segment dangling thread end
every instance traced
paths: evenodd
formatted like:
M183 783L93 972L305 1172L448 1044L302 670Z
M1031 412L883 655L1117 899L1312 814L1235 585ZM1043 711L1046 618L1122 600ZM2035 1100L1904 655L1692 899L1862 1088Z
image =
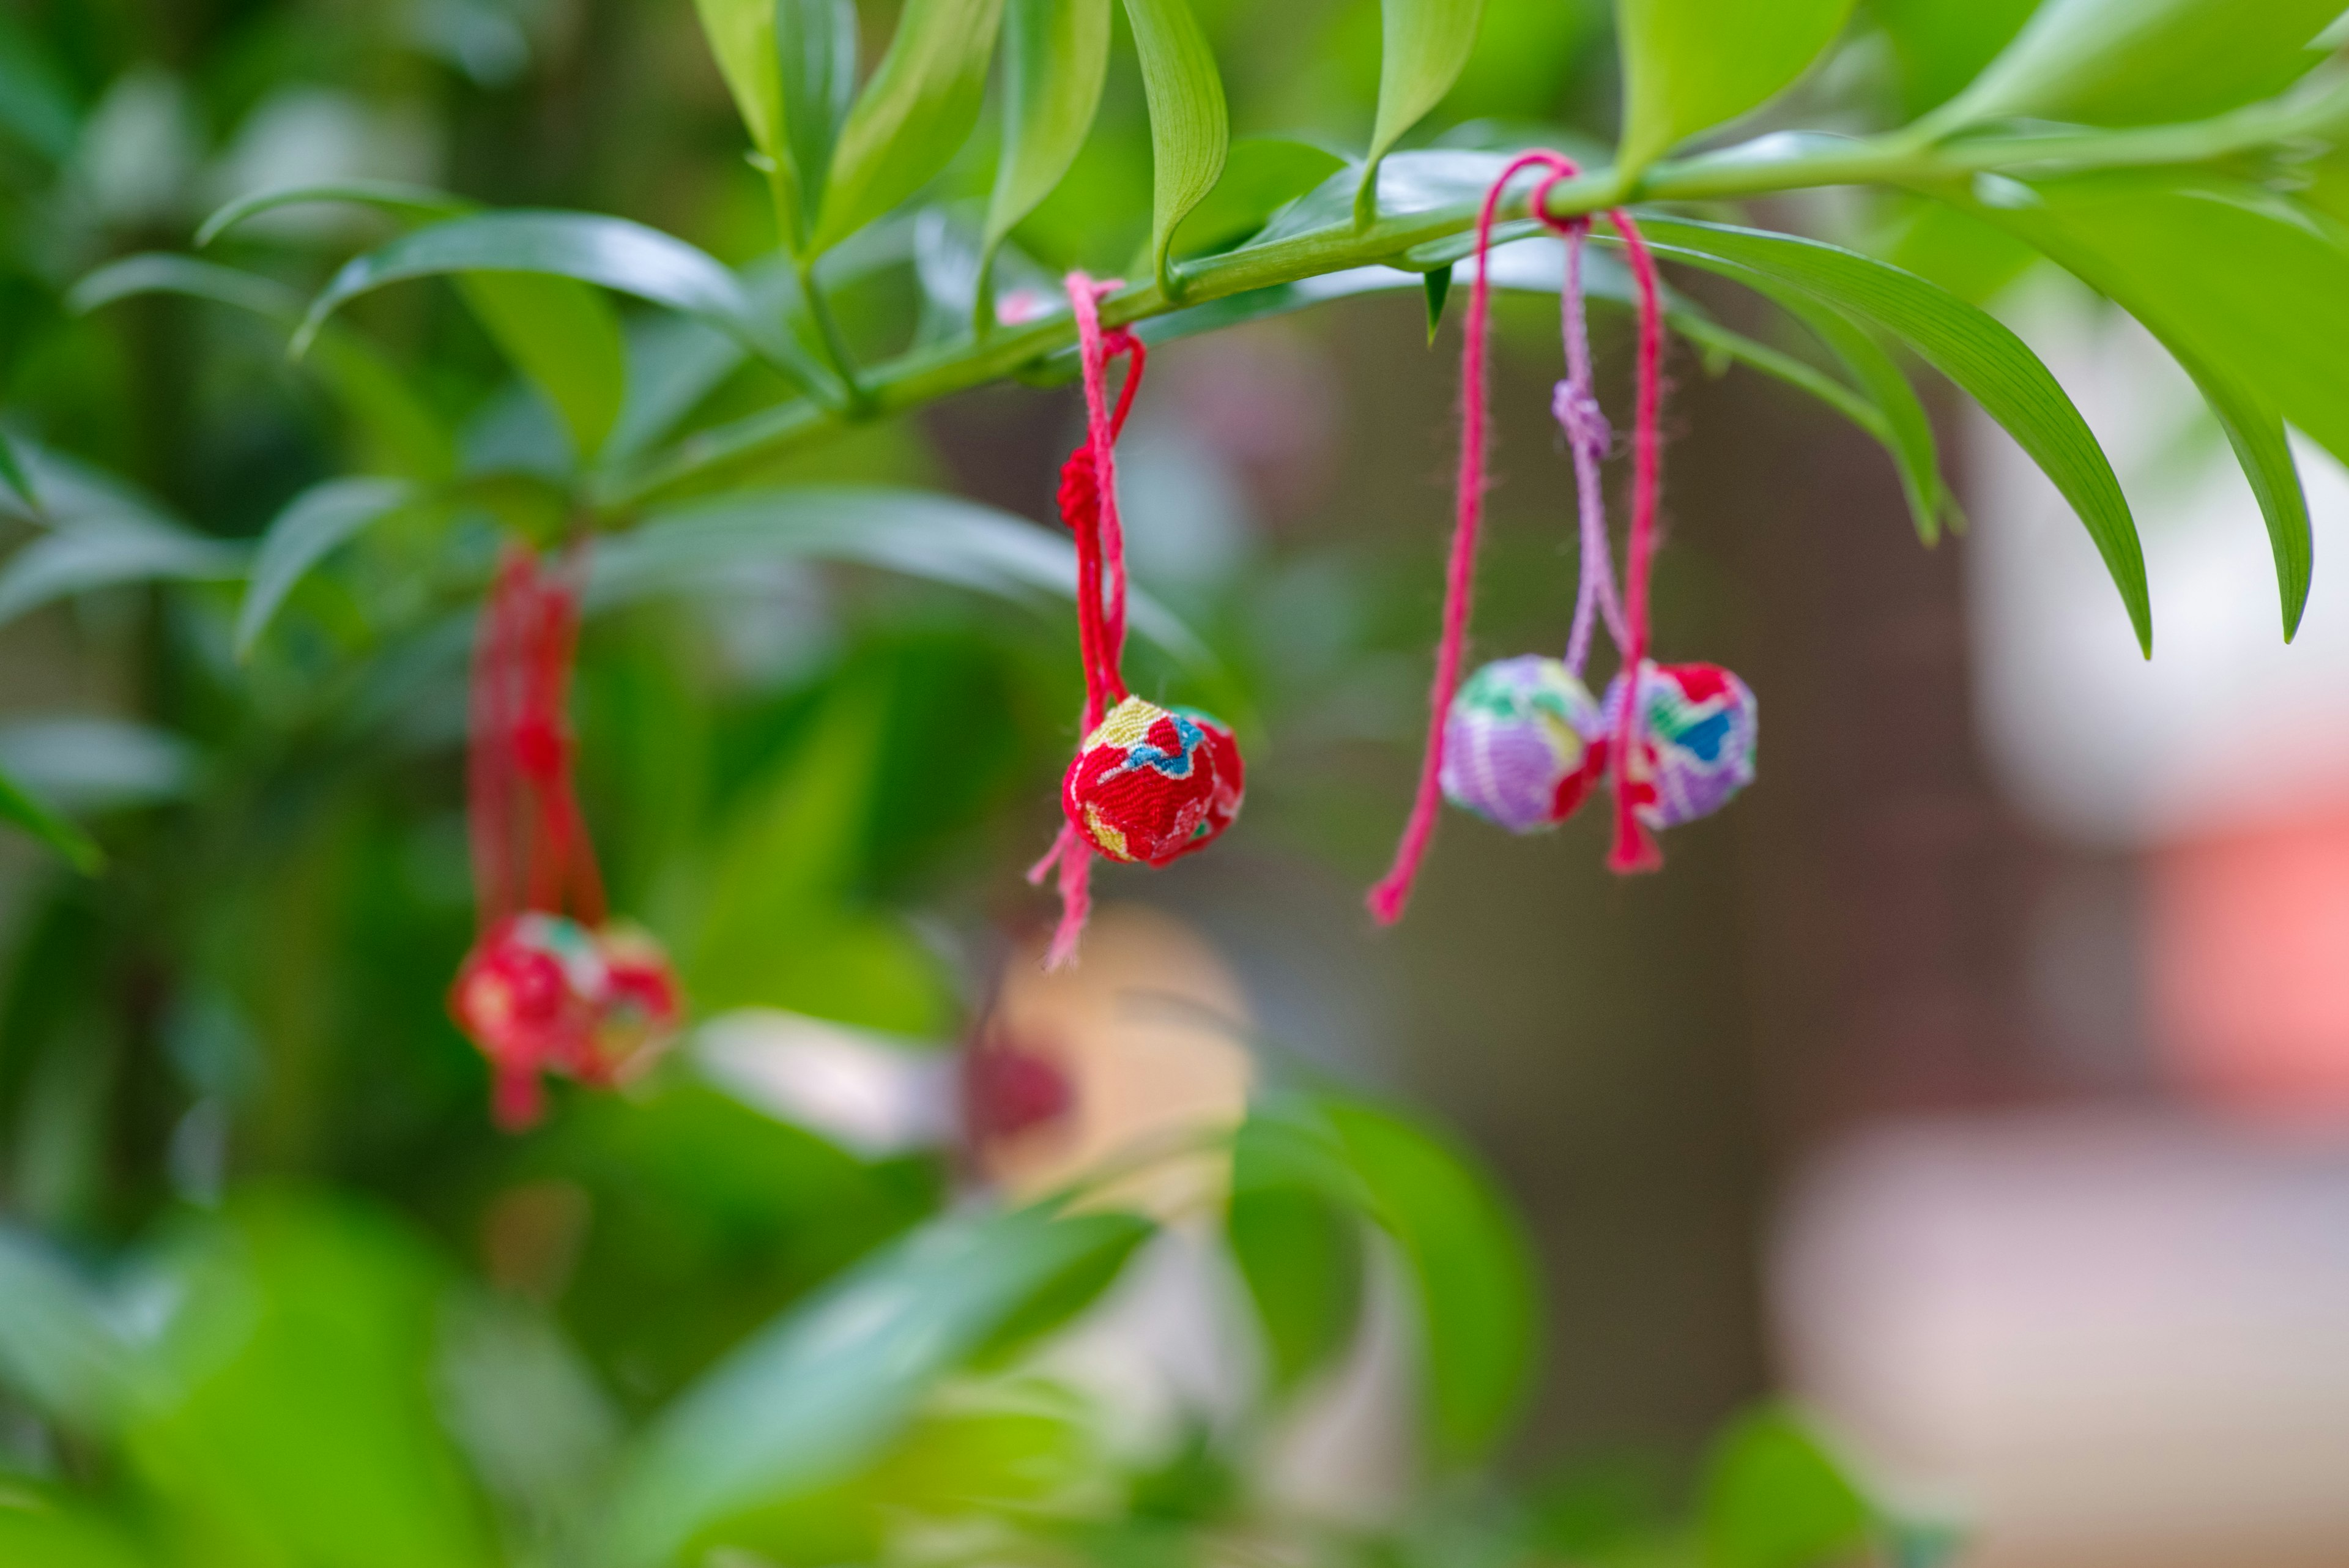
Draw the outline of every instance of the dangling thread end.
M1047 973L1056 972L1073 965L1090 911L1090 850L1071 834L1059 855L1059 890L1061 902L1061 914L1042 965Z

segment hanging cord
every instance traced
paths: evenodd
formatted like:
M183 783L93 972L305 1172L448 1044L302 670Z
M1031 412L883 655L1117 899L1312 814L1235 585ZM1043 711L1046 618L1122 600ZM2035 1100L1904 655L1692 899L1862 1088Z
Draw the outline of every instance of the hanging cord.
M585 573L585 547L574 544L549 566L519 545L506 546L477 636L470 712L468 799L478 919L484 929L526 909L568 914L591 927L602 924L606 913L603 888L573 783L574 738L566 716L579 622L579 594Z
M1129 695L1122 675L1127 595L1123 534L1116 499L1114 449L1142 379L1148 356L1140 339L1123 327L1102 330L1098 301L1122 286L1115 281L1097 282L1081 272L1071 272L1064 282L1078 327L1081 370L1087 412L1087 437L1063 465L1058 498L1061 517L1073 535L1078 562L1077 608L1087 691L1081 734L1091 736L1111 708ZM1026 874L1030 885L1040 885L1057 865L1061 912L1044 965L1055 971L1072 961L1090 911L1089 877L1092 850L1072 823L1064 822L1050 848ZM1107 361L1123 354L1132 361L1112 410L1106 392Z
M1552 220L1546 210L1552 186L1580 172L1575 161L1557 152L1533 151L1511 161L1488 190L1475 226L1475 270L1464 329L1462 358L1462 437L1443 628L1430 698L1429 734L1412 811L1389 871L1371 890L1366 902L1378 922L1391 925L1402 915L1438 817L1446 719L1456 691L1473 605L1474 570L1485 486L1491 235L1507 182L1530 167L1547 171L1530 204L1535 218L1568 241L1567 298L1562 305L1570 374L1552 402L1575 453L1581 519L1583 569L1568 662L1577 668L1587 652L1591 611L1602 614L1624 654L1627 690L1636 693L1636 673L1646 649L1646 595L1660 465L1658 431L1661 352L1661 293L1654 265L1628 211L1616 207L1606 214L1625 243L1640 297L1640 330L1634 439L1634 499L1625 589L1619 614L1614 599L1597 466L1605 451L1604 421L1589 387L1588 340L1580 321L1580 240L1588 234L1588 219ZM1608 863L1618 871L1647 869L1661 861L1630 806L1624 770L1640 729L1637 701L1627 700L1610 750L1618 784L1617 839Z

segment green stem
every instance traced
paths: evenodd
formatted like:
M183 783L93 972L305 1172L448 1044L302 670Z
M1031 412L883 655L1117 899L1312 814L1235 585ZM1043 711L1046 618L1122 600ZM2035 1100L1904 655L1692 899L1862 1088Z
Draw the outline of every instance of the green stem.
M1636 201L1696 202L1743 198L1824 186L1874 185L1924 189L1993 171L2200 162L2306 136L2349 122L2349 73L2327 73L2284 98L2186 125L1985 136L1933 144L1904 132L1867 140L1818 136L1767 137L1718 152L1657 163L1633 177L1603 168L1553 186L1547 204L1551 218L1577 216ZM811 285L808 299L854 401L839 413L795 400L698 433L641 465L600 478L595 499L605 509L629 509L684 485L710 483L730 469L815 440L860 419L888 415L1008 378L1071 348L1074 328L1066 316L988 333L983 338L916 351L854 378L829 314ZM1379 216L1363 227L1346 220L1311 233L1172 267L1164 279L1111 296L1102 306L1104 325L1123 325L1216 299L1397 258L1408 250L1463 234L1476 220L1472 202L1406 214ZM1504 218L1525 216L1522 202L1505 205Z
M854 359L814 275L812 262L799 263L798 275L802 294L812 319L815 322L826 359L842 382L846 395L845 419L860 418L873 410L871 395L858 374Z

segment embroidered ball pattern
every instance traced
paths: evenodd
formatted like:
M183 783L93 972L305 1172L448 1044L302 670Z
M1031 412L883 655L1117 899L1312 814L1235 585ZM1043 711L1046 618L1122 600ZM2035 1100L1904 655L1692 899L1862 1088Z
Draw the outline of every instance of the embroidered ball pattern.
M526 1125L538 1111L538 1075L550 1073L606 1085L642 1070L674 1036L684 1012L679 992L665 955L650 936L633 927L616 924L594 932L574 919L543 911L529 911L498 922L476 943L460 967L449 996L451 1014L497 1072L499 1118L510 1126Z
M1600 711L1581 681L1558 659L1531 654L1488 663L1459 689L1446 714L1440 784L1447 799L1516 834L1554 827L1578 807L1599 775L1598 754L1589 742L1599 733Z
M1228 728L1194 711L1167 709L1131 695L1112 708L1085 741L1063 778L1063 805L1066 817L1095 849L1112 860L1161 866L1211 841L1237 814L1244 784L1237 750Z
M1701 663L1665 665L1644 663L1639 688L1643 707L1641 734L1624 784L1640 820L1659 830L1692 821L1717 810L1754 779L1759 709L1754 694L1736 675L1718 666ZM1624 682L1620 674L1609 684L1603 706L1604 735L1613 736L1620 715Z

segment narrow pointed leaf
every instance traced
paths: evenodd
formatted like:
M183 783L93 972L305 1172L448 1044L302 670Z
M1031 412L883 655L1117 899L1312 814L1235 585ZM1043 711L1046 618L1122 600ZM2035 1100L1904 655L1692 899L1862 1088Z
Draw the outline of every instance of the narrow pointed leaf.
M776 43L776 0L695 0L706 39L754 148L770 158L780 158L783 151L783 115L781 69Z
M1436 267L1422 275L1426 318L1427 341L1431 347L1434 344L1441 326L1453 279L1453 267Z
M12 441L4 430L0 430L0 483L31 512L37 514L41 510L41 504L31 480L17 456Z
M2292 374L2290 364L2320 367L2327 354L2349 347L2349 315L2323 295L2349 285L2349 262L2338 244L2270 207L2266 192L2169 186L2163 175L2057 183L2023 200L1970 203L1965 210L2023 238L2126 310L2158 338L2192 379L2230 441L2261 511L2275 563L2285 639L2295 637L2306 603L2313 567L2313 539L2307 503L2285 431L2286 410L2303 415L2336 452L2349 451L2349 400L2333 375ZM2238 225L2248 246L2229 246Z
M398 182L357 180L299 184L258 192L233 200L213 212L196 231L195 244L202 249L225 232L259 214L287 206L317 203L344 203L369 206L419 220L435 220L459 215L475 209L475 203L436 189Z
M997 171L983 231L983 253L989 257L1004 237L1061 182L1081 148L1096 115L1107 71L1111 37L1111 0L1006 0L1003 26L1004 62L1001 85L1002 138Z
M984 98L988 68L1001 18L1003 0L906 0L891 43L842 127L810 251L821 254L910 196L947 165L976 124Z
M1457 80L1475 45L1484 0L1381 0L1381 47L1380 82L1373 129L1361 173L1357 209L1358 220L1367 222L1371 214L1378 165L1399 138L1434 108Z
M5 774L0 772L0 820L7 821L59 853L75 868L88 875L101 868L104 858L96 843L80 827L45 805ZM9 1359L9 1346L0 1342L0 1365ZM0 1277L5 1277L8 1267L7 1260L0 1257ZM17 1300L12 1297L11 1313L22 1310Z
M457 218L412 232L349 261L311 305L295 343L301 350L335 310L353 298L393 282L453 273L531 272L567 277L632 296L699 317L724 330L804 387L830 389L831 380L778 326L755 312L739 278L707 254L674 237L627 220L579 213L512 210Z
M1933 127L1949 129L1989 119L2023 116L2102 123L2178 122L2204 118L2280 90L2323 58L2308 47L2342 12L2337 0L2047 0L1968 89L1930 119Z
M1617 161L1626 171L1643 169L1675 144L1757 109L1797 79L1839 35L1854 0L1774 0L1765 5L1748 0L1623 0L1617 12L1627 102Z
M1124 0L1143 74L1151 128L1153 153L1152 265L1160 286L1172 293L1171 248L1177 225L1214 188L1222 172L1230 142L1225 92L1208 40L1186 0Z
M2151 615L2141 546L2125 496L2094 434L2054 378L2022 340L1996 319L1925 280L1879 261L1817 241L1693 221L1643 214L1640 225L1659 253L1703 265L1716 260L1749 268L1808 293L1899 337L1975 399L2047 473L2085 525L2121 595L2141 647L2151 651Z
M788 196L797 203L786 236L786 246L795 253L804 249L804 237L813 232L826 192L836 141L855 97L857 83L858 22L854 0L774 0L775 44L780 64L782 128L780 157L786 171Z
M271 279L236 268L170 253L144 253L123 257L98 268L77 282L67 295L67 307L84 315L127 297L150 293L169 293L203 299L289 323L299 320L302 305L298 294Z
M0 571L0 625L39 607L91 589L142 581L210 581L234 577L243 570L243 553L233 545L181 529L139 519L119 518L104 521L91 520L37 537L16 552Z
M618 415L625 393L626 369L625 348L616 315L599 291L573 278L517 272L473 272L458 280L469 305L513 365L558 414L582 462L593 462Z
M612 1488L603 1542L621 1568L699 1557L694 1548L730 1518L792 1500L853 1474L905 1425L923 1392L1058 1291L1106 1278L1150 1230L1141 1219L1106 1212L1066 1217L1030 1209L943 1218L872 1257L754 1336L669 1407L641 1441Z
M329 480L300 493L275 516L260 540L236 623L233 646L237 659L247 659L279 607L305 575L334 549L415 497L413 487L392 480L361 477Z

